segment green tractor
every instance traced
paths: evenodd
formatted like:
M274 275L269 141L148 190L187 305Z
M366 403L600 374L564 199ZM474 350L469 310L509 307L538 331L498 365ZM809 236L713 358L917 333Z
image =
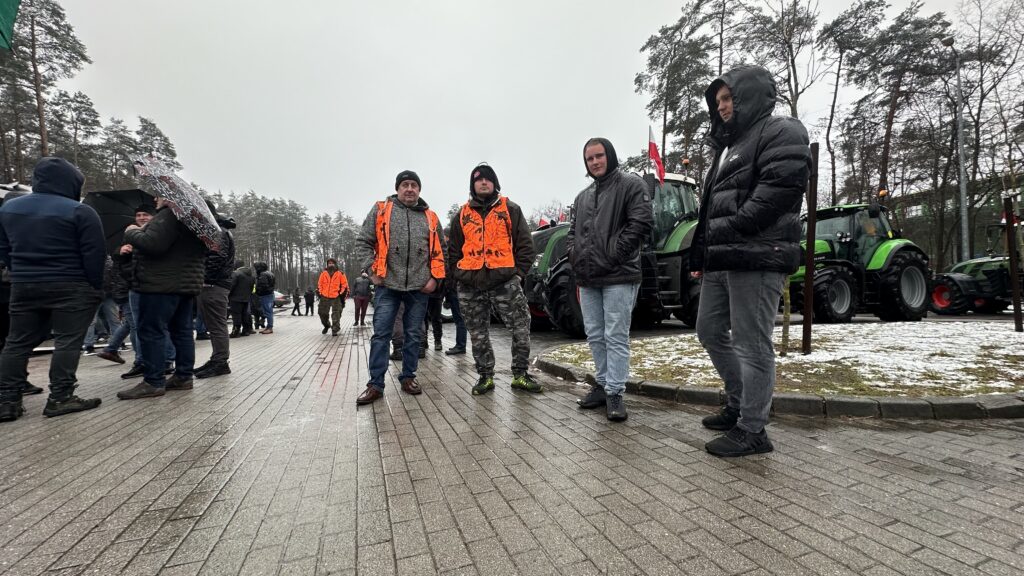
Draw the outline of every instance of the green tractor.
M653 197L654 225L650 241L641 252L643 276L632 319L635 326L650 326L674 315L689 327L695 326L700 283L690 278L688 253L697 219L698 204L696 183L691 178L676 174L666 174L664 186L652 175L642 176ZM569 223L558 223L533 232L537 257L528 275L525 287L535 325L543 318L572 337L584 337L584 326L575 279L567 255L566 240Z
M813 311L815 322L834 323L849 322L858 311L871 313L886 321L917 321L927 315L930 273L927 255L911 241L903 238L890 225L885 207L877 204L856 204L824 208L816 212ZM805 269L802 265L789 281L792 310L802 314Z
M1000 245L1005 225L990 225L985 229L988 240L987 256L958 263L951 267L947 273L937 274L934 279L930 302L931 311L944 315L960 315L970 312L992 314L1001 312L1012 304L1009 263L1008 255L996 253L996 248ZM1024 275L1018 273L1019 279L1024 281Z

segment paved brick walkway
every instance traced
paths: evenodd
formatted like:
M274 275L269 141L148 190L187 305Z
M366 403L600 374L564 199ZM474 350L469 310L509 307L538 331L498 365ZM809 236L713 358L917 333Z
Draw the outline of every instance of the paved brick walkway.
M1021 574L1024 567L1024 425L1013 421L955 422L829 421L779 417L769 429L778 451L764 457L725 461L708 457L701 446L714 435L698 426L705 410L630 397L631 418L626 424L610 425L600 412L578 412L574 402L580 388L542 376L550 391L538 396L510 391L506 367L492 396L471 397L472 359L433 352L421 364L422 396L406 397L390 379L385 400L357 411L353 402L365 382L369 329L346 328L340 338L321 337L316 320L278 318L278 334L233 340L233 374L156 400L117 402L121 368L92 357L82 359L81 392L105 400L97 411L48 420L41 416L43 397L27 398L28 416L0 427L0 574L77 574L528 574ZM46 358L33 359L33 381L43 384ZM559 342L557 335L537 334L535 349ZM501 337L500 365L508 366L507 338ZM199 343L199 359L206 360L210 346Z

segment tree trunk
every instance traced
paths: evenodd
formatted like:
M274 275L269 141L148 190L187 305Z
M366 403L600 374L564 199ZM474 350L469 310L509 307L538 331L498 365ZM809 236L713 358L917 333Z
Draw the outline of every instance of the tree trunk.
M723 75L724 55L724 23L726 16L726 0L722 0L719 15L718 52L718 76Z
M24 182L25 180L23 155L21 137L22 131L20 117L15 105L12 102L12 109L14 109L15 127L15 179L19 182Z
M30 17L30 61L33 72L33 83L36 100L36 104L39 126L41 156L45 157L49 155L47 133L45 119L45 103L42 88L42 81L39 66L37 51L35 16Z
M840 50L838 57L835 85L825 137L826 147L830 157L831 169L831 205L837 205L837 175L835 151L831 141L831 132L834 121L839 87L841 80L841 72L844 53Z
M878 190L889 189L888 177L889 161L893 126L900 95L902 77L898 77L893 87L888 110L885 122L883 144L881 153L879 175L879 185Z
M2 119L0 119L0 148L2 148L3 162L3 172L4 182L11 182L13 178L13 174L12 167L10 163L10 157L6 137L6 131L2 124Z

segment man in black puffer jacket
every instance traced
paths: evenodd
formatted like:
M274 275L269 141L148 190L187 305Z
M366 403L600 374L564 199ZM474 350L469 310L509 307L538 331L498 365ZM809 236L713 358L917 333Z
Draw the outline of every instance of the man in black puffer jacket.
M193 335L193 319L194 299L201 291L204 279L206 247L198 237L180 221L162 199L157 198L157 215L143 228L132 225L126 228L123 241L130 246L135 268L132 289L138 293L138 314L136 322L144 368L144 380L133 388L118 392L119 399L130 400L164 395L166 390L191 390L195 355L195 343ZM169 379L165 379L165 331L169 332L171 341L175 348L175 372Z
M263 262L257 262L253 264L256 273L255 288L255 294L258 299L262 316L266 323L266 328L260 331L260 334L273 334L274 318L274 309L275 289L276 281L274 275L269 270L267 263Z
M718 414L704 418L703 426L728 433L705 444L707 452L717 456L740 456L773 451L773 447L765 432L775 380L775 367L772 337L775 316L786 278L799 267L801 228L799 214L809 175L811 161L807 131L798 119L771 115L776 102L776 84L767 70L754 66L739 66L712 82L705 94L711 118L710 144L715 156L706 180L691 252L691 274L703 278L696 331L725 385L727 404Z
M235 248L233 237L229 230L235 228L234 220L220 217L212 201L207 200L207 205L220 227L221 235L219 250L208 252L205 259L204 283L197 302L199 312L206 326L210 337L212 352L210 360L195 370L195 377L200 379L230 374L229 359L229 337L227 321L229 293L232 287L233 279Z
M578 401L580 408L589 409L605 406L608 420L621 421L628 417L622 396L629 370L629 333L632 311L642 278L640 250L653 225L652 200L642 179L619 169L614 146L605 138L593 138L584 146L584 159L588 173L595 183L580 193L575 201L567 239L568 255L579 289L579 298L589 345L595 362L597 383L586 396Z

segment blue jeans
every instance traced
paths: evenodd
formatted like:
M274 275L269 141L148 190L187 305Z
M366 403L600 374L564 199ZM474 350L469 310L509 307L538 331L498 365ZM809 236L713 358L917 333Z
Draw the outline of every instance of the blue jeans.
M267 329L273 329L274 321L274 293L259 296L259 298L263 314L266 320L266 325Z
M456 325L456 347L465 349L467 342L467 331L461 310L457 292L448 292L446 296L452 315L453 320Z
M134 334L136 330L134 323L134 318L131 308L130 303L128 301L118 304L119 309L124 320L117 329L112 333L108 342L104 349L105 352L118 352L125 339ZM135 338L133 337L131 342L135 343Z
M639 283L634 284L621 284L599 287L579 287L580 302L587 339L596 367L596 380L605 390L608 395L622 394L629 374L629 332L632 312L639 288Z
M138 311L139 293L134 291L129 291L129 308L132 319L130 338L135 356L133 366L143 366L142 350L139 338L139 333L137 325L135 321L138 317ZM164 338L165 360L167 368L172 366L176 355L175 348L170 338L169 334L165 333Z
M105 297L102 301L96 313L95 319L90 325L87 331L84 342L84 347L91 348L94 346L97 339L97 333L96 326L98 322L103 321L109 329L109 335L112 336L119 330L121 325L117 318L117 305L111 297Z
M394 322L401 304L405 305L404 314L402 318L404 336L402 369L400 380L414 378L418 365L421 338L423 337L424 321L429 295L418 291L399 291L377 286L374 297L373 333L369 358L370 385L382 390L385 388L384 379L389 364L389 347L392 335Z
M175 349L175 375L183 379L192 378L195 358L195 343L192 328L194 297L188 295L143 293L138 295L138 311L137 324L142 353L145 381L153 387L165 387L164 371L166 358L165 333L169 333L171 341Z
M696 328L699 340L706 350L724 384L728 406L738 410L741 415L736 425L747 432L760 433L768 422L775 379L775 355L772 339L775 319L786 275L778 272L744 271L716 271L704 273L702 282Z

